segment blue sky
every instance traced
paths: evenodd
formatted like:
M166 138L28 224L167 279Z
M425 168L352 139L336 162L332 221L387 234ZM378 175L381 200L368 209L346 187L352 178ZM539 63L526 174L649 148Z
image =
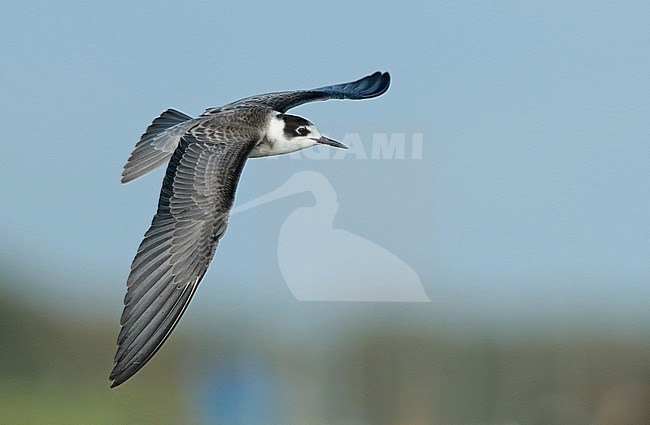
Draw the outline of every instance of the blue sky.
M255 93L318 86L354 80L376 70L389 70L394 78L388 94L368 102L329 102L306 105L295 110L332 137L341 139L356 134L370 152L374 133L423 134L422 159L363 160L354 155L332 161L284 158L251 160L246 166L237 199L238 204L273 190L299 170L314 170L324 175L336 190L339 206L335 225L383 246L416 270L433 302L422 308L483 318L497 316L514 321L563 313L607 318L631 325L646 320L650 301L650 172L649 121L650 77L650 7L644 2L550 2L443 2L358 4L350 2L264 4L249 2L159 2L148 7L126 2L7 2L0 17L0 112L3 118L1 175L4 185L0 214L0 259L14 275L26 275L28 283L10 291L41 294L41 300L77 298L82 305L119 305L132 256L154 213L163 170L125 186L119 184L120 169L143 130L162 111L171 106L191 114ZM290 212L313 201L303 193L234 218L202 287L203 308L221 299L236 306L241 295L260 302L290 298L277 265L276 247L279 229Z

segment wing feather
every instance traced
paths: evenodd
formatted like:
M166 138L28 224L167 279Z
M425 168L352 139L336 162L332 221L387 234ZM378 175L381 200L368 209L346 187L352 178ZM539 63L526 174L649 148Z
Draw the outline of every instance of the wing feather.
M288 91L262 94L245 98L220 107L207 109L202 116L218 114L228 110L248 107L253 105L270 107L274 110L284 113L293 108L308 102L321 101L332 99L342 99L359 100L373 98L381 95L388 90L390 83L390 77L389 73L376 72L358 80L351 82L327 86L309 90Z

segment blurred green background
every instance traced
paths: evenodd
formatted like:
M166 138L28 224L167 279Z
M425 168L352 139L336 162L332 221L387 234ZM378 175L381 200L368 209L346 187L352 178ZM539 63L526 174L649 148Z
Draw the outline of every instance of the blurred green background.
M461 2L287 3L159 2L144 6L130 2L8 2L0 14L0 114L2 121L0 229L0 424L81 424L620 425L650 425L650 190L650 107L650 7L647 2ZM292 295L278 264L278 239L287 217L298 208L314 204L314 194L297 194L234 216L213 263L183 320L160 352L132 379L112 391L108 386L129 264L156 207L163 169L124 187L119 184L120 169L147 124L169 106L191 114L255 93L318 86L353 80L377 70L391 71L392 89L375 101L311 103L295 110L333 138L360 143L341 159L301 155L249 161L244 171L235 204L258 198L304 170L322 174L335 191L339 208L333 225L388 250L418 273L431 303L300 302ZM407 155L375 158L370 154L376 136L403 135ZM334 252L307 252L314 258L303 266L336 264ZM422 137L422 155L410 156L416 138ZM325 284L314 274L313 286Z
M0 403L3 424L112 424L136 423L241 424L269 423L288 424L642 424L650 423L650 344L646 335L603 329L542 329L524 332L503 333L477 328L454 331L423 320L409 320L396 308L365 311L362 324L339 321L339 335L291 336L263 325L222 324L231 331L179 329L156 358L133 379L117 389L109 389L107 378L114 348L115 320L90 320L85 315L63 320L30 307L27 298L2 298L0 325L2 334Z

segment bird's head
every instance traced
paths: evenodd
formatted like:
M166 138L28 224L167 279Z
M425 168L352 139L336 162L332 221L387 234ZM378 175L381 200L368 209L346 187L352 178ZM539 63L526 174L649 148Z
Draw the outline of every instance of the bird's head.
M327 145L339 148L347 149L347 147L341 143L321 135L314 125L309 121L301 117L285 114L277 114L271 118L267 131L266 137L272 144L272 154L276 154L287 153L296 151L319 144Z

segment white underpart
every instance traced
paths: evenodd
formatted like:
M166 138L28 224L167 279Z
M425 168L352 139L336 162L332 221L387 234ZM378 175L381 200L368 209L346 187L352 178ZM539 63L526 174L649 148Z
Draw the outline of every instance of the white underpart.
M255 148L250 155L250 157L255 157L270 156L294 152L316 145L321 135L313 125L307 126L310 132L305 136L294 137L289 139L285 136L284 131L285 121L274 116L269 121L266 131L266 137L271 143L271 145L263 144Z

